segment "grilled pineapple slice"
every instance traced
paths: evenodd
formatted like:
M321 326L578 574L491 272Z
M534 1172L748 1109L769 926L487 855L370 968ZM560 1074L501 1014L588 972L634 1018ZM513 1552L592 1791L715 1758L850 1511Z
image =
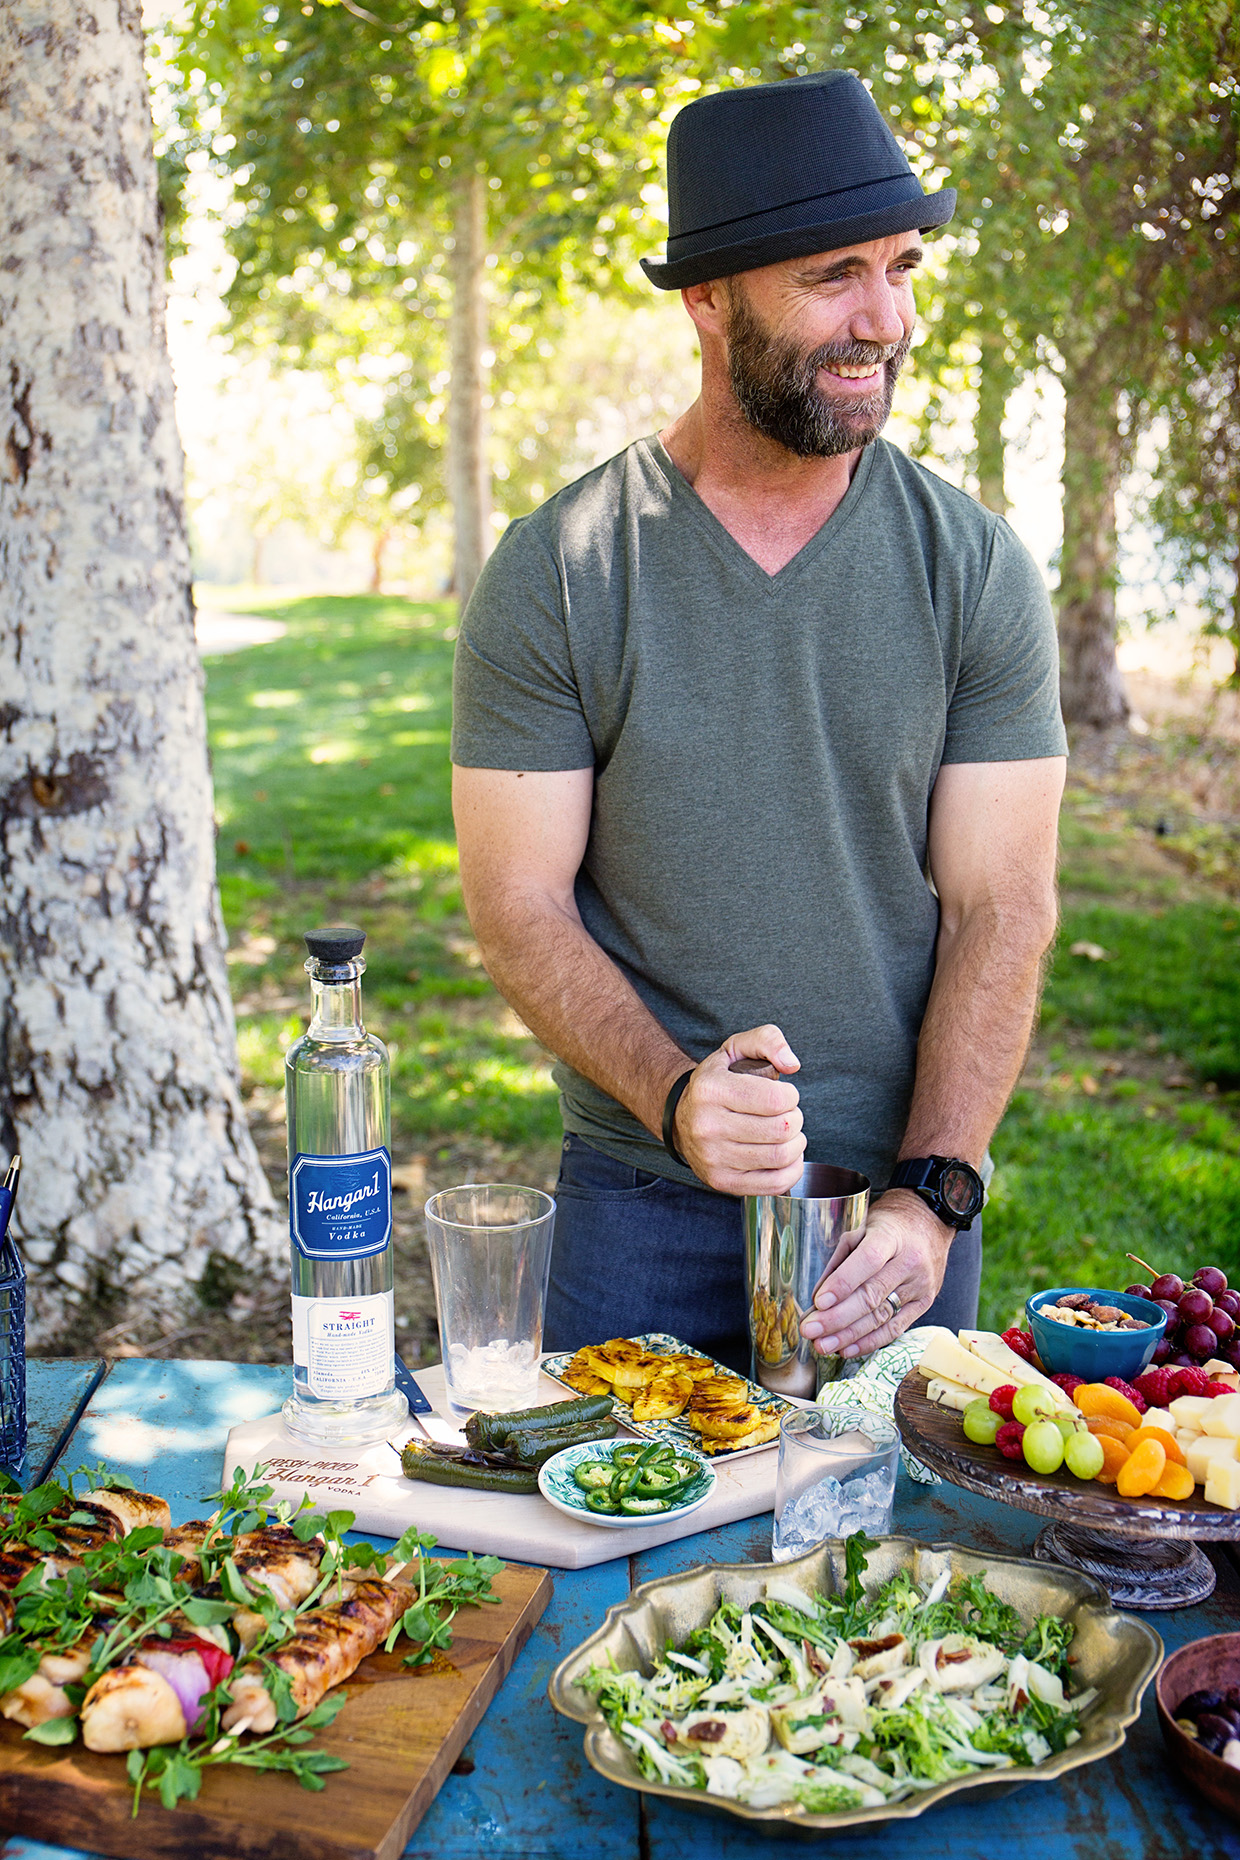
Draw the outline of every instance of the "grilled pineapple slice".
M692 1425L705 1437L713 1439L732 1440L746 1434L758 1424L760 1411L748 1403L733 1409L692 1413L687 1417Z
M666 1358L657 1354L642 1352L635 1358L618 1363L611 1372L611 1381L616 1394L621 1400L632 1401L638 1392L644 1389L658 1377L665 1367Z
M682 1414L693 1391L693 1382L688 1375L677 1370L669 1371L664 1370L651 1381L648 1386L636 1393L632 1405L633 1419L637 1422L646 1422L663 1419L674 1419Z
M686 1352L662 1354L658 1359L663 1366L663 1372L673 1369L677 1372L685 1374L696 1384L715 1375L715 1366L710 1358Z
M606 1394L611 1392L611 1385L595 1373L584 1360L584 1352L579 1351L565 1367L559 1378L580 1394Z
M698 1444L701 1452L709 1456L735 1451L763 1444L777 1437L781 1418L778 1413L770 1414L763 1410L751 1410L761 1417L749 1431L734 1437L723 1437L702 1435Z
M642 1359L646 1354L639 1345L621 1337L596 1346L584 1346L578 1350L574 1359L611 1386L617 1371L623 1364Z

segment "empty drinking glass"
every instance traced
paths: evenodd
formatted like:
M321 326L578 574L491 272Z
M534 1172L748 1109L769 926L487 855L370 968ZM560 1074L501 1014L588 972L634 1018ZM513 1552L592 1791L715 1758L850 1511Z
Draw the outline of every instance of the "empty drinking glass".
M801 1555L829 1539L843 1538L860 1529L876 1537L890 1532L900 1437L892 1422L860 1407L825 1411L816 1408L791 1410L781 1421L772 1546L773 1561L782 1562Z
M555 1207L554 1199L541 1191L503 1185L471 1184L439 1192L425 1203L426 1225L435 1289L442 1356L449 1396L459 1407L511 1409L531 1400L539 1380L543 1320Z

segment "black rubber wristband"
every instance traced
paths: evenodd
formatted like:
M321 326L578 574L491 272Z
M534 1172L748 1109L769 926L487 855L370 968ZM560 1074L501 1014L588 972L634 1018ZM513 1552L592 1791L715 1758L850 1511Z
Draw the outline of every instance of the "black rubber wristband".
M662 1138L665 1149L671 1158L684 1167L690 1167L676 1148L673 1135L675 1117L681 1099L696 1068L691 1066L673 1083L666 1098L662 1122Z

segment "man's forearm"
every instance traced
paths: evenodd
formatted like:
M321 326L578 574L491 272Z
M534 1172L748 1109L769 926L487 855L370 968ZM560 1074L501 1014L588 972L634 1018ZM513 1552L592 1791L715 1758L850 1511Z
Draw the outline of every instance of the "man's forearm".
M620 970L588 933L579 918L540 896L517 895L478 918L474 927L486 968L502 994L545 1046L630 1110L656 1136L660 1135L663 1109L670 1085L692 1062L651 1013Z
M1043 959L1054 933L1054 909L1014 913L988 906L968 914L957 928L940 931L935 974L919 1039L914 1088L900 1156L953 1155L979 1167L1019 1075L1028 1047L1039 996Z

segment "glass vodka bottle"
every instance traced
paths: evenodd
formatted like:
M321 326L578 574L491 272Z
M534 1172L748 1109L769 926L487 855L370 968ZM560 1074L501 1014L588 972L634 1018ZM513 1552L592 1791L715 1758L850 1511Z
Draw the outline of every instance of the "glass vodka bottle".
M384 1044L364 1030L361 1013L364 932L346 924L305 933L313 1010L309 1030L287 1051L286 1066L294 1389L283 1410L286 1427L297 1435L322 1443L361 1443L385 1438L407 1416L407 1401L394 1387L395 1351L391 1198L389 1061Z

